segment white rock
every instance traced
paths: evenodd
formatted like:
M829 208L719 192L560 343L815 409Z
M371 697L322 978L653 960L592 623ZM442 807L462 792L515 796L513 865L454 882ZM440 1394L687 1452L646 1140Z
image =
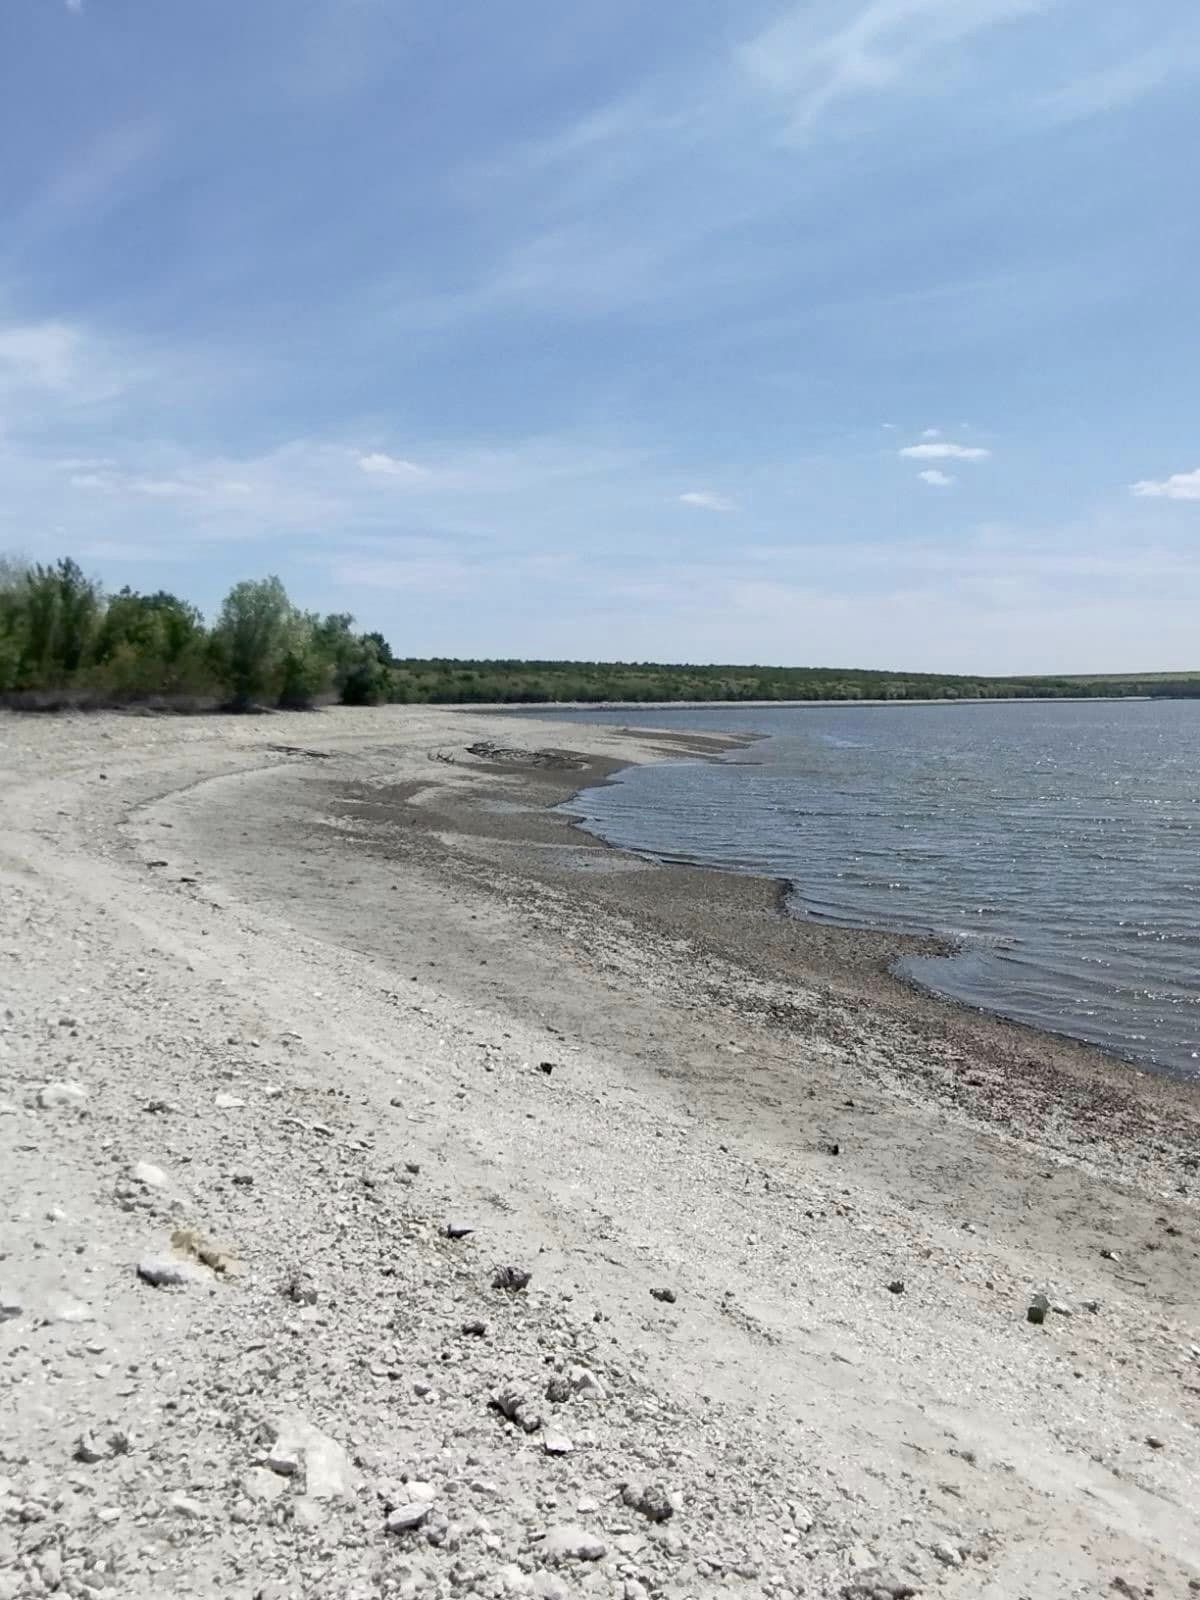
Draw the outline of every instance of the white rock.
M232 1110L244 1108L247 1103L242 1099L225 1091L216 1095L214 1102L215 1108L219 1110Z
M256 1467L245 1474L241 1481L242 1492L250 1499L262 1503L269 1503L277 1499L286 1492L286 1484L281 1477L266 1468Z
M50 1109L67 1106L74 1107L82 1106L88 1098L86 1087L74 1080L62 1080L49 1083L43 1086L38 1093L38 1105L43 1109Z
M409 1502L431 1504L437 1497L438 1492L435 1486L427 1482L419 1481L411 1481L405 1485L405 1493Z
M159 1167L148 1162L140 1161L133 1166L131 1173L132 1180L146 1187L155 1188L165 1187L168 1181L165 1172Z
M50 1297L47 1310L48 1319L57 1322L75 1324L87 1322L94 1320L94 1313L91 1307L67 1294L58 1294Z
M942 1541L931 1546L933 1554L939 1562L948 1567L959 1567L963 1565L963 1558L961 1552L952 1544L947 1541Z
M204 1517L205 1509L199 1502L187 1496L181 1491L176 1491L169 1496L168 1505L170 1509L189 1519L199 1519Z
M183 1287L212 1281L211 1274L199 1264L169 1255L143 1257L136 1266L137 1276L145 1282L155 1287Z
M563 1433L556 1430L549 1430L543 1433L542 1442L545 1453L554 1456L562 1456L573 1452L574 1446L570 1438Z
M558 1526L548 1531L542 1547L546 1554L556 1559L568 1559L584 1561L596 1561L602 1559L606 1553L606 1547L603 1541L580 1526L567 1524Z
M580 1365L571 1365L566 1374L567 1380L573 1392L583 1397L598 1400L606 1398L606 1390L601 1382L591 1370Z
M0 1291L0 1323L20 1317L24 1311L23 1302L14 1294L9 1291Z
M292 1415L280 1420L271 1456L283 1458L295 1456L303 1459L305 1471L305 1501L323 1503L352 1500L354 1492L354 1478L349 1457L346 1452L336 1441L299 1415Z
M93 1465L104 1459L106 1453L104 1449L91 1434L85 1433L79 1436L74 1449L74 1459L88 1465Z
M386 1521L387 1532L400 1533L419 1527L429 1515L430 1507L428 1503L413 1501L395 1507L388 1515Z

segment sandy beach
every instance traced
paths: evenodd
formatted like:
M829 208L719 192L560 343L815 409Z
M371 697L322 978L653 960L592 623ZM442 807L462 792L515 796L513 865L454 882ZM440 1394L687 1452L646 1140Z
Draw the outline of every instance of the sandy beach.
M925 997L888 975L903 941L784 917L777 883L646 861L598 843L556 807L629 763L719 753L733 742L417 707L244 718L0 717L0 1380L0 1600L48 1594L397 1597L889 1596L1178 1596L1200 1588L1200 1269L1196 1247L1200 1104L1196 1090L1077 1045Z

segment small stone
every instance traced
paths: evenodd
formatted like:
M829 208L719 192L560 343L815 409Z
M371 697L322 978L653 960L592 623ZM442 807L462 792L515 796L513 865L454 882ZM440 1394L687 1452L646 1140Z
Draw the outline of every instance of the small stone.
M812 1513L807 1506L798 1502L789 1504L789 1513L794 1527L801 1533L807 1533L812 1529L815 1520Z
M179 1490L170 1495L168 1502L169 1508L183 1516L193 1520L203 1518L205 1514L205 1509L202 1504L186 1495Z
M284 1451L276 1447L266 1456L265 1465L272 1473L282 1477L294 1477L300 1472L301 1460L298 1453L290 1450Z
M573 1391L571 1384L567 1377L561 1374L554 1374L549 1379L546 1388L546 1398L553 1403L560 1404L570 1400Z
M0 1323L18 1318L24 1313L24 1306L22 1301L14 1294L9 1291L0 1291Z
M561 1525L548 1531L543 1542L543 1550L550 1558L586 1561L600 1561L606 1553L606 1547L603 1541L578 1525Z
M530 1271L510 1265L505 1265L496 1269L492 1281L492 1287L512 1293L524 1291L531 1280L532 1275Z
M887 1287L889 1292L895 1295L902 1295L905 1291L905 1284L903 1280L895 1279L888 1283Z
M198 1264L168 1255L143 1257L136 1266L137 1276L143 1281L157 1288L168 1287L186 1288L190 1285L212 1281L211 1276Z
M672 1304L676 1303L677 1297L676 1292L672 1289L668 1287L655 1287L650 1289L651 1297L660 1302L668 1304Z
M932 1553L937 1560L947 1567L957 1568L963 1566L963 1557L959 1549L947 1541L941 1541L931 1547Z
M657 1523L665 1522L673 1516L675 1508L665 1488L660 1484L652 1483L642 1486L627 1483L622 1490L622 1500L628 1506L644 1515L647 1519Z
M38 1106L43 1109L51 1109L59 1107L78 1107L83 1105L88 1098L87 1091L83 1085L73 1080L63 1080L49 1083L42 1087L38 1094Z
M87 1465L93 1465L104 1459L105 1451L91 1434L83 1433L77 1439L73 1454L75 1460Z
M487 1335L487 1324L479 1319L471 1319L461 1324L461 1332L464 1336L481 1338Z
M575 1448L570 1438L563 1433L555 1430L548 1430L543 1435L542 1443L545 1454L553 1456L563 1456L571 1453Z
M319 1290L311 1276L303 1267L297 1266L291 1270L281 1285L281 1292L284 1297L299 1305L315 1305L319 1297Z
M536 1431L542 1426L542 1418L533 1401L518 1384L509 1384L494 1393L491 1405L504 1416L517 1424L530 1434Z
M276 1500L286 1492L286 1484L281 1477L264 1467L255 1467L243 1476L241 1483L242 1492L251 1500L261 1503L270 1503Z
M400 1533L417 1528L425 1522L430 1512L430 1504L420 1501L411 1501L396 1507L388 1514L385 1525L388 1533Z
M473 1226L459 1221L451 1221L446 1224L444 1230L445 1235L448 1239L455 1240L461 1239L473 1234L475 1230Z
M234 1110L244 1108L246 1104L245 1100L226 1092L221 1092L216 1095L214 1103L215 1108L219 1110Z
M1100 1249L1100 1254L1101 1258L1115 1263L1119 1263L1121 1258L1118 1254L1108 1247Z
M48 1307L48 1319L55 1322L71 1324L78 1324L95 1320L95 1314L91 1307L67 1294L58 1294L51 1297Z
M1154 1450L1161 1450L1165 1448L1165 1440L1153 1435L1147 1435L1145 1441L1148 1447Z
M148 1162L140 1161L132 1168L131 1175L133 1181L147 1187L156 1189L165 1187L168 1181L165 1172L160 1168Z
M1050 1300L1044 1293L1037 1293L1032 1298L1027 1309L1027 1320L1031 1323L1037 1325L1043 1324L1046 1316L1050 1309Z

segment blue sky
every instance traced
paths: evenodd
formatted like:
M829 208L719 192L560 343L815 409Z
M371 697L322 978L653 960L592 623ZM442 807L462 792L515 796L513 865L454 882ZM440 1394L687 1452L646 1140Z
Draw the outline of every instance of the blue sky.
M996 671L1200 668L1199 218L1195 173L1200 117L1200 12L1190 0L1103 6L1092 0L571 0L202 0L2 0L0 21L0 547L42 557L72 553L111 586L171 587L211 610L234 579L277 571L301 605L352 611L402 652L839 664Z

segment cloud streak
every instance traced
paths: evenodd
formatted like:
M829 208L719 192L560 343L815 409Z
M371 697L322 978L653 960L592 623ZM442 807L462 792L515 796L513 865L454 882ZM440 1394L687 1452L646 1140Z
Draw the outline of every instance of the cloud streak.
M692 508L717 512L733 512L736 508L736 502L728 496L709 490L695 490L682 493L678 497L681 504Z
M975 446L966 446L950 441L931 441L902 448L898 453L903 458L915 460L945 460L978 461L988 459L992 452L987 448Z

